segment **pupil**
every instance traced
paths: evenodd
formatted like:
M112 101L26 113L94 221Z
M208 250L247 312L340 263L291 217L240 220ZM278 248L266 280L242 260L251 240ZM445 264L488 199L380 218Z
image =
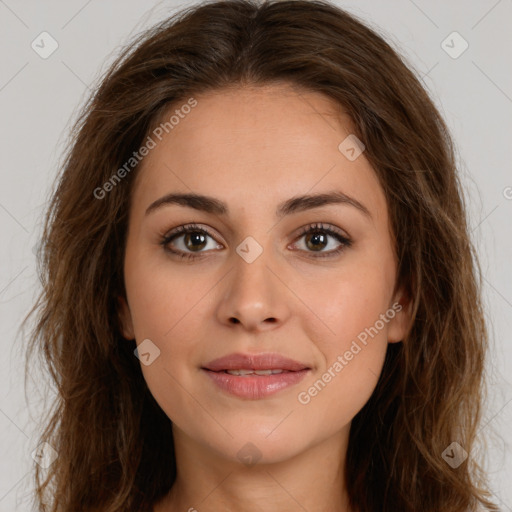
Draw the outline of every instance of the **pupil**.
M191 247L189 243L187 242L192 241L192 246L200 244L202 246L197 249L202 249L205 244L205 237L203 234L199 233L195 232L197 233L190 233L186 235L186 239L185 243L189 249L194 249L194 247Z
M315 246L319 243L323 243L324 247L325 245L325 235L316 233L315 234L309 235L307 244L309 248L315 249L319 247ZM323 242L319 242L319 238L324 238ZM310 245L310 240L314 240L315 241L311 244Z

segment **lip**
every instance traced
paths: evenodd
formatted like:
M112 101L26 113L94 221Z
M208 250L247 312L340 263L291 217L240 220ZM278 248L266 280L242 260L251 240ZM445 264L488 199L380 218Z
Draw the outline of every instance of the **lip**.
M298 371L311 368L308 365L283 356L279 354L275 353L247 354L239 353L234 353L214 360L206 364L203 368L209 370L216 372L226 370L249 369L255 370L276 369L281 369L291 371Z
M232 395L242 398L255 400L264 398L296 384L302 380L311 370L307 365L275 353L270 353L249 355L236 353L214 360L201 368L220 389ZM269 375L252 375L240 376L228 374L225 370L236 370L239 369L266 370L279 369L286 370L282 373Z
M203 369L206 373L220 389L232 395L242 398L256 400L264 398L296 384L302 380L311 370L308 369L286 372L279 374L261 376L255 375L241 376L231 375L222 371L218 372Z

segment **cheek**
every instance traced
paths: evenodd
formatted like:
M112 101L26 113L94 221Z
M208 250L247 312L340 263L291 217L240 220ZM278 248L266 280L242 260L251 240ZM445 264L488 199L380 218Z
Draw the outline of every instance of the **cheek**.
M387 331L394 312L389 310L389 301L392 290L394 276L392 267L374 262L351 268L350 272L340 273L324 287L316 287L309 295L311 308L322 321L304 322L310 326L308 333L321 355L322 367L318 369L318 374L300 389L296 400L307 410L306 420L313 429L324 430L331 424L333 429L349 422L365 404L375 389L385 358L387 347ZM321 323L321 328L311 329L313 323L317 326Z
M352 265L345 270L329 276L328 280L319 281L314 287L309 286L307 291L308 305L313 313L317 320L313 322L308 321L303 324L303 328L307 331L307 325L315 325L316 330L309 329L309 333L312 339L316 339L323 353L332 359L336 357L340 352L348 349L352 340L359 339L363 341L368 330L377 324L378 334L375 339L386 340L388 322L379 321L382 315L388 310L394 282L394 271L391 265L383 261L365 261L358 265ZM307 293L304 288L302 294Z
M202 323L198 318L204 319L204 307L207 302L207 293L213 286L206 278L193 277L188 273L180 272L168 262L142 265L143 257L127 260L125 279L127 294L130 299L130 308L136 341L138 345L148 338L157 348L158 356L148 365L141 363L141 369L145 380L154 398L173 421L179 419L180 411L188 410L192 406L190 397L185 390L192 390L196 377L184 363L188 362L193 366L200 348L199 343L205 338L200 333Z
M349 425L352 420L368 401L375 389L384 362L387 344L374 338L365 348L359 342L359 348L355 344L347 350L351 355L349 360L346 351L339 350L336 358L329 362L325 370L312 379L308 387L301 388L297 397L298 406L297 417L301 416L301 424L306 431L315 433L315 437L328 437L335 434L342 428Z
M130 299L130 308L136 339L153 338L158 339L165 343L165 339L171 336L177 326L187 322L187 317L201 298L209 288L204 279L192 278L189 273L181 272L168 263L152 265L138 265L135 261L133 265L127 265L125 272L127 293ZM138 261L144 261L142 257Z

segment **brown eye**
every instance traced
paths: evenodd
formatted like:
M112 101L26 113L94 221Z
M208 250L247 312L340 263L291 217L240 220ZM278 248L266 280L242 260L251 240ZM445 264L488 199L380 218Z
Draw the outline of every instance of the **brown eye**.
M317 232L311 232L306 234L306 239L305 237L307 247L314 251L321 250L326 246L328 242L327 238L328 238L325 234Z
M352 246L352 241L348 238L339 232L333 227L326 227L322 224L316 224L305 227L298 239L304 238L306 247L305 251L311 253L318 253L313 255L313 257L328 257L335 256L348 247ZM326 251L322 250L329 246L330 237L337 240L339 244L337 248L335 247L331 250Z
M184 235L184 245L189 249L193 251L200 250L206 245L206 237L203 233L199 232L189 232Z
M208 244L209 239L214 240L213 236L205 229L195 224L191 224L178 227L168 234L163 237L160 243L166 251L184 258L192 258L201 256ZM222 248L221 244L212 243L210 249Z

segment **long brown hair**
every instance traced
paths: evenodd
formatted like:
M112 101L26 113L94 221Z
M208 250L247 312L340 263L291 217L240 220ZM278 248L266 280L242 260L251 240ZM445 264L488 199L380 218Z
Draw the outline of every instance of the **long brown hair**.
M301 90L320 92L335 101L353 119L355 135L366 145L365 155L375 170L386 195L398 260L397 286L404 285L411 297L413 324L404 342L389 345L383 370L372 397L352 421L345 473L351 507L362 512L467 512L483 505L489 510L499 510L490 500L485 473L474 454L485 386L484 359L488 341L480 295L481 273L469 235L462 188L457 174L453 143L444 121L413 71L387 42L356 17L323 0L220 0L187 7L135 38L109 68L73 126L71 143L56 183L45 221L39 264L42 292L27 318L38 315L29 337L26 369L36 348L57 388L57 398L40 441L49 443L59 455L47 470L35 464L37 510L51 512L150 510L170 489L177 475L170 421L150 394L134 352L136 344L121 337L117 298L125 293L122 273L129 206L137 165L113 183L112 176L129 160L170 106L204 92L244 86L289 83ZM470 455L459 467L452 467L442 455L454 441Z

